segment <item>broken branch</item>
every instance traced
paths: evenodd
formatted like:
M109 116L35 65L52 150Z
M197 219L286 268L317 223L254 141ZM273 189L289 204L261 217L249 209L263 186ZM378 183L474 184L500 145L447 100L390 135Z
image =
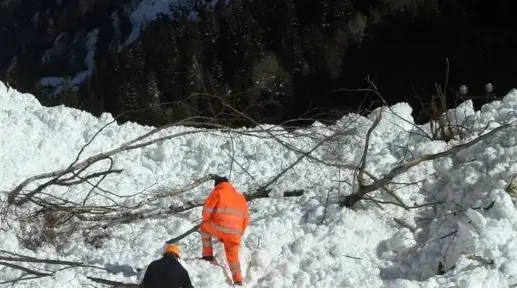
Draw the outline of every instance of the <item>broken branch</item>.
M122 282L104 279L96 277L88 276L87 277L88 279L94 282L103 284L111 286L115 288L139 288L140 286L139 284Z
M446 151L434 154L429 154L418 157L406 163L394 168L385 176L368 185L361 185L357 191L343 198L340 204L341 206L352 207L357 202L363 199L364 195L377 190L382 187L391 182L394 178L403 173L406 172L413 167L423 162L434 160L452 155L464 149L466 149L481 141L487 140L497 133L511 126L511 122L500 126L485 134L481 135L474 139L466 143L455 146Z

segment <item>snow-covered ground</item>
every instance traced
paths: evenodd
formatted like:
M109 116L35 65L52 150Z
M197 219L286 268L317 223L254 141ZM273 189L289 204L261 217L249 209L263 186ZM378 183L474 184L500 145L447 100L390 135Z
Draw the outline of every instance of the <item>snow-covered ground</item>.
M247 284L256 287L506 287L517 283L517 214L511 197L505 190L512 176L517 174L517 136L513 122L517 119L517 91L512 91L500 101L494 101L475 113L469 101L456 109L465 137L462 141L431 141L412 125L411 108L405 103L396 104L383 114L383 119L371 136L366 170L379 178L406 160L425 154L437 153L473 139L503 124L512 124L489 139L446 157L422 163L399 175L389 187L409 206L427 204L431 206L405 210L395 205L361 202L353 209L339 207L336 202L340 196L349 194L356 188L352 170L339 170L330 164L356 164L360 161L367 130L373 123L374 116L347 115L331 127L317 124L310 128L293 132L275 132L276 136L292 147L308 152L324 135L355 128L355 134L343 135L324 143L312 155L325 163L305 158L273 184L271 197L250 202L252 220L241 249L241 262ZM60 106L52 108L43 108L33 96L8 89L0 83L0 250L41 258L75 261L110 269L112 273L93 268L69 268L46 277L18 282L16 287L90 287L93 283L86 276L136 283L137 275L134 268L141 268L159 257L164 241L183 233L199 221L201 208L196 208L183 214L113 226L101 247L97 248L86 242L81 231L75 232L57 246L45 243L32 251L20 236L22 227L27 224L18 218L34 205L6 209L8 192L29 176L64 168L74 160L78 152L98 130L113 119L108 113L97 118L85 112ZM100 186L120 196L116 202L129 206L158 186L181 186L210 173L229 175L240 191L250 191L269 181L298 158L299 154L263 132L261 137L242 134L212 131L183 136L113 156L115 168L124 170L121 174L108 176ZM201 246L199 234L195 233L180 241L184 261L195 287L227 287L228 283L221 269L203 261L192 259L200 256ZM113 124L102 131L86 149L81 158L112 149L153 129L133 123ZM161 199L157 205L165 209L171 204L203 200L211 188L212 182L207 183L177 197ZM52 187L46 191L67 200L82 201L90 188L82 184L66 192L62 188ZM0 258L0 284L20 277L24 272L3 265ZM297 198L282 198L283 191L305 189L305 194ZM395 201L384 191L370 193L376 200ZM190 128L172 127L158 135L184 132ZM90 199L99 205L113 203L99 195ZM41 272L41 263L16 263ZM224 250L217 243L215 255L224 261ZM399 226L393 218L407 223L413 230ZM494 261L489 265L472 256ZM446 273L437 275L440 262ZM429 126L420 126L425 132Z

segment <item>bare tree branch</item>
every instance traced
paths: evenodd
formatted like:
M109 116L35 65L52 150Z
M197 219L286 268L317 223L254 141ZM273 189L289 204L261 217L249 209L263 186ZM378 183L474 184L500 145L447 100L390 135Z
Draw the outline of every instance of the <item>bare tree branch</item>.
M37 276L37 278L42 277L48 276L52 276L54 274L52 273L45 273L33 270L30 269L25 267L10 263L6 262L0 261L0 265L1 265L15 269L22 271L28 274Z
M98 161L109 158L114 155L117 154L134 149L147 146L156 143L169 139L186 135L202 132L207 130L191 130L169 135L138 144L136 143L142 140L165 129L166 128L157 128L124 144L118 148L92 156L80 162L61 170L54 171L34 176L26 179L11 191L8 194L8 204L20 205L24 204L38 192L55 183L63 175L87 168ZM37 191L33 190L27 194L22 198L18 199L17 198L21 190L31 183L38 180L46 179L48 178L52 178L51 180L38 187Z
M374 121L372 125L368 130L366 135L364 148L362 157L360 162L360 166L358 174L358 180L360 187L365 184L364 178L364 174L366 166L366 162L371 135L380 122L380 121L382 117L382 111L383 109L381 108Z
M104 279L90 276L88 276L86 277L94 282L99 283L106 285L111 286L114 288L139 288L140 286L139 284L122 282Z
M341 206L352 207L357 202L363 198L365 194L375 191L389 183L396 177L422 162L434 160L452 155L461 150L469 148L479 142L489 139L497 133L511 126L511 122L510 124L505 124L498 127L485 134L481 135L474 139L466 143L455 146L446 151L434 154L423 155L392 169L388 174L369 185L360 185L358 190L350 195L343 198L340 204Z
M23 255L3 250L0 250L0 254L5 254L0 256L0 260L4 261L17 262L39 263L57 265L62 265L76 267L85 267L105 270L107 269L102 267L91 265L85 264L81 262L63 260L53 259L42 259L35 257Z
M1 265L24 272L19 278L2 282L0 282L0 285L10 284L14 284L22 281L36 279L44 277L49 277L54 275L58 272L68 269L78 267L99 269L108 271L107 269L99 266L90 265L79 262L62 260L52 259L42 259L30 256L23 255L4 250L0 250L0 265ZM28 263L65 266L55 270L45 270L45 272L32 269L16 264L16 262L21 263ZM33 276L26 276L31 275Z

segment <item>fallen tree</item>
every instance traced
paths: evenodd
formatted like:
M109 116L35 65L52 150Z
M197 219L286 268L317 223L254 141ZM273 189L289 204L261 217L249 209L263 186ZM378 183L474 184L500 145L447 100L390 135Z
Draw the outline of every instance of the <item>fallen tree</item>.
M190 191L213 178L213 174L199 178L188 184L180 187L147 193L140 192L130 195L122 196L102 188L101 183L110 175L123 173L123 169L116 169L114 157L119 154L136 149L140 149L163 141L197 133L214 134L216 130L223 134L234 134L254 136L266 139L270 138L285 145L281 138L287 132L277 127L268 128L257 124L257 129L250 129L243 131L225 128L212 123L207 123L215 130L200 129L186 130L178 133L158 135L171 126L195 125L200 126L204 122L195 122L185 121L154 129L123 144L111 150L93 155L80 161L81 157L85 150L104 129L115 122L114 120L99 129L80 150L73 161L65 168L27 178L7 193L8 206L21 207L30 202L33 211L26 216L28 220L37 220L38 217L52 228L67 224L73 219L86 222L105 222L101 227L106 228L117 223L126 223L140 219L160 217L183 212L200 206L202 201L187 202L179 206L172 205L167 209L156 207L147 207L154 201L173 197ZM297 164L325 143L340 136L354 133L354 129L340 131L328 136L324 136L317 140L310 150L299 154L298 158L267 183L248 194L248 199L266 198L271 186L280 178ZM82 201L74 201L65 197L67 192L79 185L89 185L90 189ZM138 202L131 205L122 205L114 199L134 197L138 195L145 197ZM109 206L89 203L89 199L95 194L103 197L112 202ZM68 191L59 196L45 191L51 187L65 187ZM108 162L107 169L94 170L92 166L104 161ZM33 184L37 184L30 190L26 190ZM236 115L243 115L235 109ZM236 161L232 155L232 165ZM4 209L3 214L7 213L9 209ZM303 192L295 192L301 196ZM233 110L232 106L226 105Z
M82 262L53 259L44 259L20 254L4 250L0 250L0 265L21 271L23 273L18 278L2 282L0 282L0 285L15 284L21 281L53 276L58 272L72 268L91 268L109 271L106 268L98 266L86 264ZM42 268L41 264L48 267ZM41 265L37 267L35 267L34 264ZM26 266L20 264L29 264L29 266L25 265ZM49 266L53 266L53 268L49 268Z
M23 281L53 276L59 272L73 268L84 268L97 269L109 272L114 272L108 268L95 265L86 264L82 262L56 259L46 259L29 256L3 250L0 250L0 265L21 271L23 273L18 278L2 282L0 282L0 285L6 285L10 284L13 286L17 283ZM90 276L85 277L94 282L118 288L136 288L140 286L134 283L114 281Z
M425 161L430 161L445 157L451 156L459 151L464 150L482 141L489 139L501 131L510 127L512 123L508 123L500 126L466 143L455 146L443 152L432 154L423 155L415 158L399 166L395 167L380 179L374 179L374 182L366 185L364 177L366 163L365 163L368 147L365 146L363 157L361 160L361 165L358 176L359 189L353 193L343 198L340 204L342 206L351 207L366 196L367 194L380 189L391 183L394 178L406 172L413 167ZM368 132L366 140L366 144L368 144L371 133L378 123L379 122L374 122L374 123ZM375 120L381 120L379 118Z
M498 133L510 127L513 123L507 123L497 127L467 142L454 146L447 150L439 153L422 155L409 160L393 168L386 174L381 177L376 177L366 171L366 163L371 136L373 132L381 121L384 108L388 108L387 103L382 96L373 82L368 77L367 82L370 84L371 88L361 90L375 94L381 100L385 106L380 108L372 124L366 134L362 157L360 162L356 169L358 187L354 192L346 196L342 197L339 204L345 207L353 207L358 201L365 200L369 200L378 203L385 203L368 197L368 194L381 189L385 190L390 196L394 198L395 202L387 202L401 207L407 210L417 208L431 206L443 201L434 202L422 205L409 206L392 191L387 188L388 185L393 183L394 179L414 167L424 162L452 156L462 150L467 149L478 143L489 139ZM435 139L440 136L447 142L455 137L451 136L455 131L452 129L465 128L464 124L454 124L454 120L451 120L448 114L445 102L446 88L448 81L448 60L445 78L445 87L442 91L440 86L436 85L437 95L440 100L439 109L435 109L433 120L441 120L441 127L437 129L433 127L433 121L430 122L432 137L426 134L424 130L419 126L410 122L391 110L392 109L388 109L389 112L403 121L411 124L414 129L418 132L422 132L431 140ZM346 168L351 169L350 165L337 165L339 169ZM374 182L367 184L366 182L365 174ZM490 124L489 122L486 127L482 132L486 130ZM437 131L441 132L441 135L436 134Z
M96 277L88 276L87 278L93 281L94 282L110 286L114 288L139 288L140 286L139 284L122 282L104 279Z
M61 169L33 176L25 179L6 194L8 204L4 206L1 213L6 218L2 226L9 228L9 217L15 216L22 230L20 240L23 244L28 241L32 243L26 247L35 248L46 242L56 244L59 240L67 241L71 234L82 230L84 234L90 232L97 236L96 231L109 228L122 223L130 223L147 219L165 217L182 213L203 206L203 200L185 201L178 205L174 203L164 209L157 201L167 199L191 192L204 183L213 179L217 175L211 174L199 178L179 187L170 187L153 191L144 190L137 193L123 196L103 188L102 184L110 175L112 179L125 170L116 166L115 155L142 148L171 139L193 134L227 134L231 136L246 135L282 142L283 136L291 138L297 133L290 133L278 127L269 127L259 126L255 129L240 130L224 128L210 123L212 130L204 129L187 129L181 132L169 134L163 131L172 125L153 129L110 150L82 158L86 150L104 129L115 122L115 120L100 128L79 151L71 163ZM299 156L265 183L248 192L243 193L248 201L269 198L274 184L301 161L328 141L355 132L352 130L344 130L333 134L325 135L306 133L298 133L301 137L308 137L314 141L307 152L296 154ZM66 195L79 186L89 186L89 190L79 199ZM283 192L282 198L298 197L304 194L303 188ZM21 267L28 274L32 274L34 278L54 275L53 271L36 273ZM248 175L253 178L236 160L234 151L230 157L232 166L236 164ZM90 200L96 195L103 196L108 204L95 203ZM190 231L172 239L178 241L196 231L196 225ZM202 122L191 123L184 122L173 125L202 125ZM4 262L4 267L17 268L13 262ZM27 263L23 259L10 257L16 263ZM120 203L126 198L132 198L132 204ZM25 227L46 234L42 235L24 229ZM67 190L61 194L56 194L61 187ZM79 264L65 267L86 267ZM38 260L32 259L31 263L38 263ZM53 241L48 241L49 236Z

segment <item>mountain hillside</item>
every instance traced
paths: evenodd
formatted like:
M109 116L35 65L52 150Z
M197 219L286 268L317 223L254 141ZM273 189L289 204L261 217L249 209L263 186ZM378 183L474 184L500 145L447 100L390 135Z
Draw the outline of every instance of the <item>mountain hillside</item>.
M447 107L457 106L456 90L459 85L466 84L477 108L492 99L479 98L487 81L494 84L497 95L505 94L511 87L517 66L514 52L517 47L512 26L515 4L511 1L448 1L426 0L391 1L371 0L337 0L329 1L295 0L280 1L218 0L80 0L8 0L0 4L0 78L16 88L36 94L44 105L66 104L96 114L109 111L122 121L129 120L152 125L157 125L201 115L221 124L250 125L249 119L234 116L222 105L229 104L258 122L280 123L293 118L316 118L322 121L339 119L344 113L373 109L380 104L377 96L360 91L348 90L370 87L365 78L369 76L383 94L388 105L406 100L414 109L414 117L420 121L430 120L428 103L435 93L435 82L447 87Z

